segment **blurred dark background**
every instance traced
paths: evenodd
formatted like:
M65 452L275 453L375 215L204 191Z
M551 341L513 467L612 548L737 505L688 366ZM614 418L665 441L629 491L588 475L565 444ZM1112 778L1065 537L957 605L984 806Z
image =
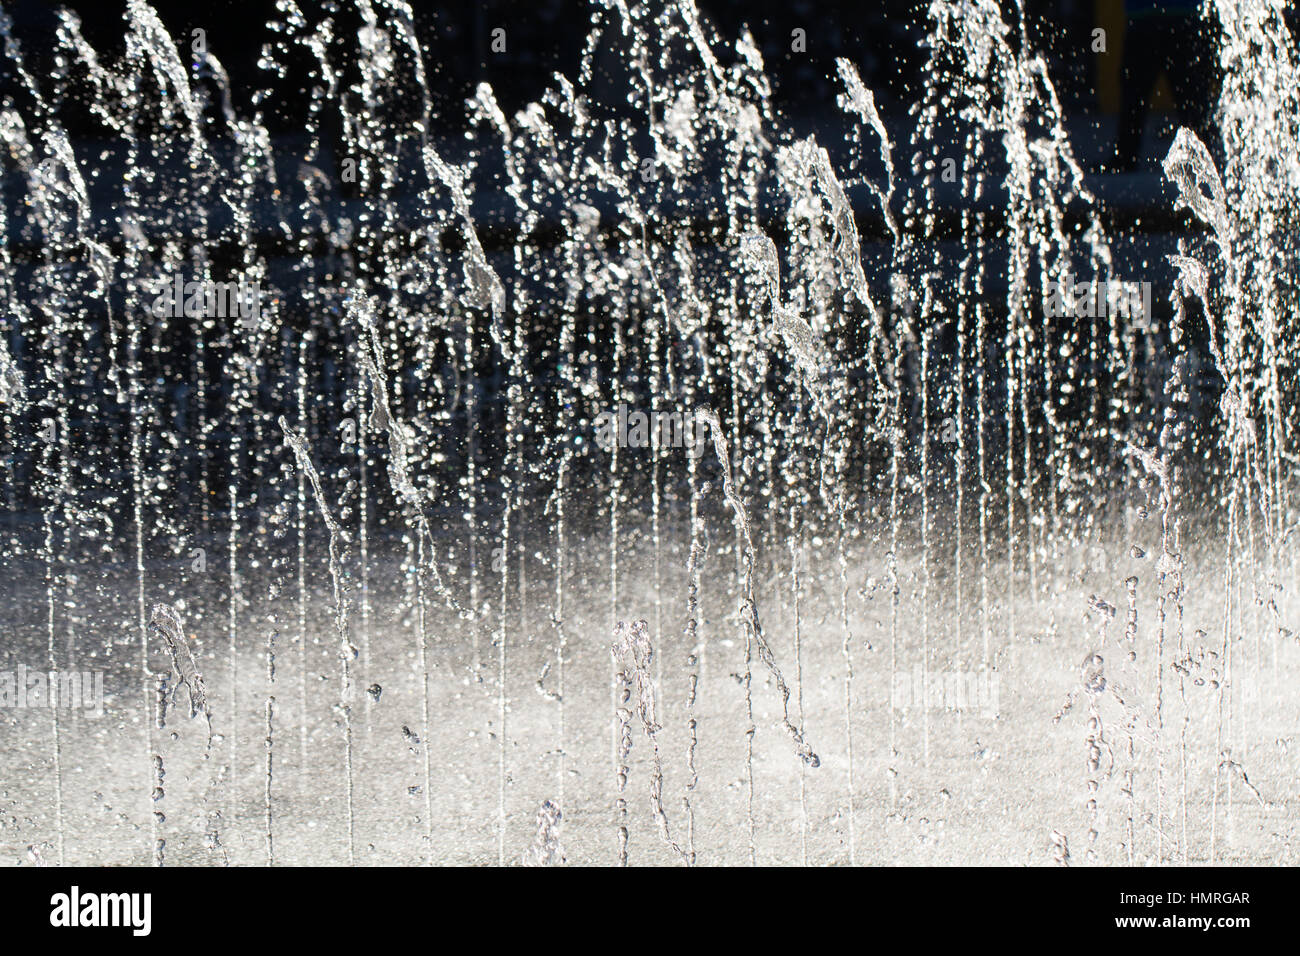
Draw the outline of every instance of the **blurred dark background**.
M1217 100L1215 30L1201 18L1200 0L1025 0L1025 33L1030 46L1046 59L1075 154L1087 167L1111 230L1115 274L1144 277L1164 290L1173 282L1167 257L1197 228L1177 213L1158 163L1175 124L1193 125L1213 152L1212 108ZM910 175L911 108L923 94L929 3L696 0L714 51L725 65L746 28L761 52L781 131L797 138L813 133L830 149L846 140L835 58L848 58L877 97L903 177ZM465 141L466 101L479 83L489 82L508 117L543 94L557 73L575 77L598 4L571 0L412 1L442 155L458 160L450 144ZM286 44L273 55L285 68L282 78L259 66L264 46L283 36L270 25L288 15L270 0L182 3L159 0L152 5L184 57L196 28L230 75L234 111L246 119L259 115L275 141L280 183L297 178L304 122L321 70L301 44ZM106 174L90 184L99 211L115 210L121 159L88 104L79 66L59 63L55 40L61 5L75 12L102 65L123 56L127 0L72 0L64 4L19 0L4 4L32 74L81 153ZM269 263L268 282L284 291L337 283L339 274L375 281L387 266L385 233L340 239L321 232L315 219L280 228L286 208L250 203L257 252ZM265 407L280 408L273 388L296 381L298 369L325 369L318 405L339 408L347 383L332 363L346 337L337 314L323 320L315 302L289 303L279 331L285 342L282 381L267 371ZM192 342L180 338L156 344L157 355L182 382L165 398L177 422L221 420L230 384L222 362L240 346L235 337L209 348L191 369ZM386 26L393 17L382 0L300 0L298 5L312 25L328 14L335 26L330 58L345 89L360 81L357 53L367 5ZM474 227L490 254L513 252L518 218L495 157L476 166ZM960 182L935 187L933 235L926 255L955 282L970 239L962 230ZM845 183L858 223L868 281L884 290L894 263L894 244L868 190L860 183ZM611 26L595 40L592 82L583 88L606 109L628 113L627 42ZM542 316L529 333L535 362L521 377L549 400L556 393L553 316ZM148 204L154 234L185 239L191 227L187 206L173 201L165 165L156 189L167 201ZM480 414L504 418L506 374L485 342L476 374L484 389ZM594 297L579 338L601 343L590 355L604 382L614 378L603 345L610 335L606 313ZM11 101L23 118L41 115L9 58L0 56L0 104ZM45 252L23 209L9 214L13 256L42 265ZM408 84L395 83L384 119L415 120L421 107ZM368 209L342 184L328 209L331 220L361 219ZM247 249L224 240L204 247L222 274L247 258ZM990 262L995 259L999 210L1007 205L994 188L985 194ZM699 250L720 238L705 201L691 238ZM979 290L990 304L1006 301L1005 270L996 269ZM421 225L422 205L406 200L389 230ZM93 227L104 244L121 249L121 228L110 216ZM1122 385L1157 395L1165 372L1152 362L1146 380ZM1019 44L1015 0L1001 0L1013 45ZM700 191L678 197L684 218L711 183L704 173ZM996 185L1004 173L996 148L989 150L988 174ZM957 356L955 341L940 341L932 363ZM225 235L219 209L211 212L209 235ZM208 384L202 402L184 390L196 379ZM719 249L710 268L722 271L731 252ZM505 51L492 50L493 32L505 30ZM806 49L792 49L793 31L803 30ZM343 141L337 130L322 129L325 144ZM3 192L17 204L27 195L18 186ZM339 122L339 109L325 109L320 122ZM1003 329L990 325L988 342L1003 342ZM296 351L308 330L315 353ZM780 216L764 224L780 242ZM98 390L83 398L87 408L101 404ZM168 334L190 335L190 326L179 322ZM38 362L33 358L28 377L38 382ZM68 83L47 81L66 68ZM454 245L458 231L439 238ZM336 155L317 159L326 169ZM405 394L422 394L414 381ZM1074 393L1089 401L1092 388Z
M921 45L929 3L910 0L875 0L869 3L814 0L760 3L749 0L698 0L699 9L729 51L743 28L749 29L763 55L779 110L795 122L834 110L836 87L834 59L843 55L853 61L886 115L902 113L917 91L926 51ZM594 7L579 0L438 0L412 0L417 29L423 46L438 118L447 128L460 129L464 118L464 100L480 81L490 82L508 115L540 94L555 72L575 73ZM1155 3L1130 0L1025 0L1027 31L1034 48L1045 54L1066 113L1115 117L1122 109L1124 37L1131 17L1153 11L1194 13L1200 1ZM205 29L208 46L232 76L236 109L248 116L250 92L269 81L257 65L262 45L272 37L265 24L282 16L273 0L211 0L203 4L156 0L152 5L184 53L193 29ZM106 62L122 54L126 0L73 0L63 4L20 0L5 4L26 53L43 74L51 67L58 8L65 5L81 18L84 33ZM334 17L338 51L353 50L363 21L356 2L300 2L299 7L314 21L324 11ZM268 102L265 121L273 133L298 130L309 91L289 84ZM1156 111L1172 109L1177 82L1158 74L1149 100ZM1210 73L1213 65L1200 49L1181 49L1180 64ZM614 56L597 54L597 74L619 68ZM493 29L506 29L506 52L491 51ZM792 30L806 30L806 52L792 51ZM11 75L0 77L5 95L22 96ZM1094 52L1096 28L1106 30L1105 52ZM1012 4L1004 3L1004 17L1014 23ZM388 17L380 0L373 5L381 20ZM1159 49L1146 49L1145 59L1159 60Z

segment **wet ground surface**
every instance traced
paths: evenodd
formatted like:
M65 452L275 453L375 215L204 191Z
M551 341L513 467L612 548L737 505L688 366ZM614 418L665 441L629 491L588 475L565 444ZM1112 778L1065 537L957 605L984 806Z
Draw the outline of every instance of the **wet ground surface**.
M506 724L500 726L498 615L473 625L438 607L427 618L429 730L423 728L415 617L390 586L397 567L376 561L370 614L352 696L354 859L360 864L520 862L537 840L537 811L547 799L562 807L559 843L570 863L618 862L611 619L650 621L666 818L672 839L703 863L745 864L752 854L759 863L1052 864L1054 830L1066 837L1072 863L1148 863L1210 860L1211 829L1217 862L1289 863L1296 822L1295 644L1254 645L1255 621L1245 618L1222 715L1207 650L1219 651L1218 593L1190 588L1185 607L1187 678L1179 685L1177 638L1170 615L1160 713L1154 695L1159 635L1152 561L1124 555L1100 572L1077 560L1078 577L1042 575L1039 601L1018 581L1012 622L1002 579L989 572L989 617L981 615L981 577L967 568L962 616L955 613L952 568L932 555L927 604L920 603L920 560L901 564L896 632L879 556L863 551L850 558L849 643L852 659L852 822L845 712L845 661L834 556L811 552L800 607L798 664L790 571L761 561L759 600L765 631L821 764L806 768L780 726L780 695L761 661L753 660L753 799L746 759L745 645L737 620L738 584L720 569L735 557L719 553L703 574L698 690L693 710L687 706L691 670L683 630L686 589L680 550L664 543L658 593L646 548L625 551L616 614L611 612L608 540L595 535L569 557L562 717L550 606L554 584L540 566L529 575L527 606L514 594L506 624ZM208 752L203 717L188 717L184 688L156 738L165 764L165 797L147 800L150 765L134 621L134 575L106 565L80 575L82 623L71 636L79 669L104 671L104 714L62 708L58 714L66 863L149 863L149 807L162 807L166 863L202 865L265 863L269 848L279 864L348 862L346 746L329 590L322 574L310 586L305 646L297 644L296 597L277 605L254 598L241 619L232 699L228 623L219 594L173 596L205 677L217 736ZM13 865L58 855L50 707L0 710L0 853ZM670 864L681 860L662 840L652 809L652 746L635 719L628 782L629 863ZM42 665L45 622L20 616L41 606L38 591L8 603L0 671ZM1140 576L1136 640L1125 640L1127 575ZM273 689L265 681L266 613L279 614ZM275 696L268 828L265 709L268 688ZM688 790L689 718L697 719L696 785ZM1102 687L1084 664L1093 652L1104 658ZM157 670L169 670L158 635L149 635ZM426 824L425 740L429 746L431 826ZM363 645L358 610L352 608L351 640ZM1212 565L1189 577L1214 582L1220 569ZM1100 761L1090 769L1090 736L1097 739ZM991 668L982 667L986 620ZM1094 595L1118 608L1113 618L1094 601ZM921 707L922 680L933 698Z

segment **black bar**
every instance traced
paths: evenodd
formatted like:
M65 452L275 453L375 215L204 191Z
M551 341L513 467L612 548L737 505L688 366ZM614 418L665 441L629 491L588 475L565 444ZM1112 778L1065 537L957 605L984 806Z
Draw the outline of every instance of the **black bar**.
M737 942L759 931L827 941L842 934L857 940L963 941L992 947L1019 941L1118 939L1135 935L1148 941L1197 934L1231 944L1252 930L1285 928L1292 892L1291 874L1282 869L1242 868L1132 869L979 869L743 870L670 873L647 870L598 875L572 868L543 875L527 870L473 870L452 874L393 868L363 871L334 869L163 869L22 868L0 877L7 906L6 941L111 938L127 945L200 943L207 952L228 944L327 943L336 950L350 944L387 946L407 938L438 949L466 931L481 944L497 945L514 936L540 943L575 942L613 926L611 945L652 944L642 934L650 928L668 946L685 934L704 941L709 922L728 931ZM52 926L52 916L75 886L85 914L89 894L149 893L149 933L136 935L128 917L120 927Z

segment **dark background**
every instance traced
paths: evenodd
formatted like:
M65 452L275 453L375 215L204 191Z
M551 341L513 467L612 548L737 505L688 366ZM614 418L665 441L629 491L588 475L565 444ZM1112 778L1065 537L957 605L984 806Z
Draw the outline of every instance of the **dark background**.
M712 48L723 58L746 27L762 52L780 128L793 138L815 133L832 147L844 139L845 120L837 104L836 57L848 57L873 93L891 131L897 169L909 173L910 109L923 92L928 2L863 2L697 0ZM435 136L465 142L466 101L478 83L489 82L508 117L540 96L558 73L575 76L597 4L571 0L416 2L412 4L433 103ZM1033 49L1042 52L1063 108L1070 142L1091 172L1100 172L1113 137L1122 84L1119 56L1155 56L1152 48L1122 48L1125 24L1123 0L1028 0L1026 31ZM227 68L237 115L265 123L274 139L301 135L319 68L298 43L275 55L287 68L283 80L258 67L262 47L277 35L267 24L281 16L273 2L159 3L152 4L184 57L194 28L206 30L207 49ZM1172 283L1166 258L1194 226L1172 214L1173 202L1159 169L1156 137L1146 136L1145 172L1122 183L1122 194L1094 183L1112 234L1118 274L1150 276L1160 289ZM66 84L46 81L61 68L55 57L59 4L23 0L5 5L29 68L76 145L89 156L98 156L105 127L78 99L87 88L73 67ZM304 286L303 269L375 280L386 265L382 236L336 248L295 220L292 242L286 241L278 219L259 206L254 239L259 254L284 273L270 275L272 284L290 291ZM192 371L193 342L183 337L157 343L158 381L181 380L160 402L174 407L178 423L198 400L185 390L196 377L209 384L201 410L206 421L219 421L231 386L223 364L240 346L236 340L213 343ZM313 303L289 301L280 334L302 340L309 331L318 354L285 350L284 381L293 382L299 367L328 370L319 392L324 407L340 406L347 383L334 371L333 356L347 339L337 318L322 319ZM484 158L476 170L474 225L490 255L514 249L514 210L503 198L502 174ZM110 68L124 52L126 0L72 0L86 39ZM961 231L959 185L939 186L934 206L935 236L925 253L952 278L969 240ZM357 33L364 24L356 2L303 2L298 5L314 24L324 11L336 22L331 62L340 65L344 87L357 82ZM599 39L593 82L585 90L605 108L637 117L626 101L626 41L610 34ZM866 189L846 184L859 226L868 280L886 289L881 271L892 268L892 243ZM548 316L538 316L528 334L532 364L520 374L538 394L553 399L555 331ZM164 172L156 181L161 201L152 203L157 233L185 236L188 223ZM506 370L486 361L475 372L484 394L481 412L500 422L505 409ZM614 378L604 346L612 332L596 304L580 329L580 341L591 331L592 361L603 382ZM8 58L0 58L0 103L10 99L24 118L40 115ZM702 192L680 196L683 213L701 212L692 238L701 249L716 238L710 198ZM102 158L95 161L107 174L90 184L98 210L117 209L113 169ZM419 97L402 92L385 105L385 121L418 117ZM245 257L245 248L212 243L204 250L223 272ZM337 178L337 215L360 214L360 198ZM995 310L1006 294L998 268L981 291ZM1125 385L1156 395L1164 370L1153 365L1147 379ZM1092 51L1092 30L1104 22L1111 48L1104 58ZM988 236L995 242L1002 200L990 190ZM957 355L956 342L937 341L931 369ZM302 148L277 142L276 158L296 166ZM120 248L119 229L107 219L97 227L111 248ZM1167 78L1156 77L1164 92L1152 98L1158 112L1171 106ZM507 31L507 51L491 52L491 34L499 26ZM791 52L791 31L806 30L807 52ZM1213 72L1212 56L1172 66ZM1001 181L995 148L988 150L990 180ZM19 234L29 217L16 208L8 220ZM37 242L24 252L30 263L41 262L44 251ZM409 201L401 208L417 226L421 206ZM1017 23L1013 0L1001 0L1007 23ZM381 23L392 19L380 0L371 0ZM338 129L323 128L325 143L342 142ZM1001 343L1004 329L990 324L988 342ZM87 409L102 403L95 390L82 397ZM319 112L325 124L338 122L339 109ZM188 337L189 327L179 322L168 334ZM251 96L262 87L271 92L256 106ZM293 168L279 170L279 182L293 181ZM1200 343L1208 331L1197 326L1189 334ZM454 243L459 231L451 228L441 241ZM123 409L114 434L126 434ZM714 404L727 408L730 396L718 394ZM41 380L35 362L26 377ZM476 355L493 354L486 340ZM277 399L268 383L267 407Z
M845 55L853 61L885 114L902 112L917 88L926 51L920 45L928 3L907 0L754 2L750 0L699 0L699 9L729 49L743 27L748 27L762 52L779 109L792 119L835 108L834 58ZM579 0L438 0L412 0L417 29L424 49L438 120L449 129L463 126L463 102L478 82L490 81L507 115L538 96L555 72L575 72L593 7ZM152 5L183 52L193 28L205 29L209 47L231 75L236 111L250 116L248 96L266 77L256 68L261 45L271 36L264 25L278 16L275 3L264 0L189 3L160 0ZM1056 86L1068 110L1094 110L1098 105L1095 89L1096 58L1089 44L1098 9L1092 0L1030 0L1025 4L1034 48L1047 52ZM20 0L6 4L27 57L44 72L49 68L58 8L63 5L79 15L85 35L107 63L122 53L126 0L74 0L65 4ZM264 120L273 133L297 130L308 91L279 89ZM355 3L301 2L304 13L332 8L342 49L352 48L361 22ZM792 53L790 38L795 27L807 32L807 53ZM507 29L507 52L490 52L492 29ZM24 95L7 74L0 78L6 96ZM64 116L74 133L76 119ZM376 0L376 10L382 20L386 15Z

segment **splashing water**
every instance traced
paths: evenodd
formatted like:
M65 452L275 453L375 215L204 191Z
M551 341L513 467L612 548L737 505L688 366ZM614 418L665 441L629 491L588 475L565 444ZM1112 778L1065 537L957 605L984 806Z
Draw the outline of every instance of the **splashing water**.
M1204 17L1219 39L1221 149L1180 128L1164 157L1156 228L1109 209L1105 182L1087 172L1020 2L932 0L923 25L924 71L906 116L895 117L844 57L829 72L838 94L812 136L780 111L753 35L722 36L690 3L593 3L579 61L512 113L486 81L449 120L408 3L276 4L253 90L239 90L214 52L183 52L146 0L130 0L120 57L94 48L75 13L59 11L53 68L38 70L3 7L0 31L14 94L0 103L0 498L6 673L39 670L53 695L103 675L101 708L6 706L20 813L0 830L17 863L939 863L1292 862L1296 641L1296 234L1300 144L1296 50L1277 3L1213 0ZM1078 309L1131 281L1156 289L1149 310ZM267 117L293 87L308 95L295 136L273 133ZM69 765L113 781L89 794ZM183 683L191 720L167 712Z

